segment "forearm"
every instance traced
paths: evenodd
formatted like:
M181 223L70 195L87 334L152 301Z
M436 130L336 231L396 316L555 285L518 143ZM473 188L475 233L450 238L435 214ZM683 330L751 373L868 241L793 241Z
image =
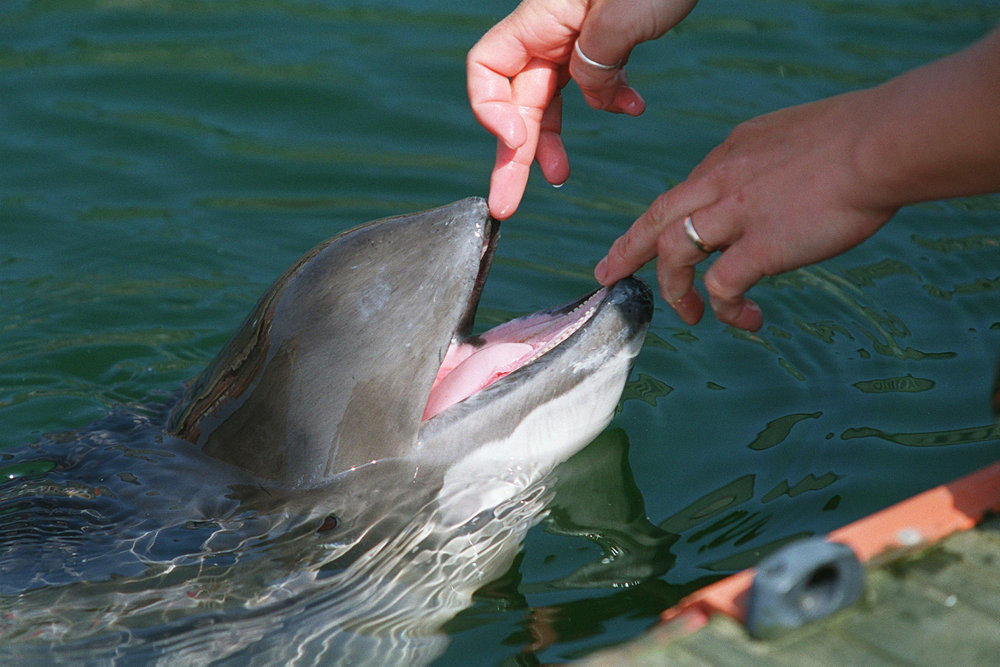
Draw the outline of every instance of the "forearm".
M858 93L858 102L864 118L855 154L860 179L866 183L868 203L878 207L893 208L920 201L1000 191L1000 29L996 29L980 41L962 51L907 73L880 86Z

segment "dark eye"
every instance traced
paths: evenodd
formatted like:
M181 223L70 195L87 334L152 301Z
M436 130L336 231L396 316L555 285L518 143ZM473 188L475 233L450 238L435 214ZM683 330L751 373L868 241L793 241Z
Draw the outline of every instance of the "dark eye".
M339 524L339 521L336 516L331 514L325 517L322 523L318 529L317 528L317 533L322 533L330 531L336 529Z

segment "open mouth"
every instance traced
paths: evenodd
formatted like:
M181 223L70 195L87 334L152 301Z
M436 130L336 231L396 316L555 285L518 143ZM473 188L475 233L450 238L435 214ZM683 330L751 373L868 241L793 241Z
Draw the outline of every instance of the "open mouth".
M514 372L536 361L563 343L590 320L607 294L607 288L601 288L576 302L559 308L539 312L506 322L476 336L469 335L481 291L487 275L498 235L498 223L490 219L491 229L486 238L479 272L468 309L462 319L462 323L451 342L433 383L422 419L427 420Z
M606 288L601 288L572 306L554 311L543 311L509 321L471 338L454 337L435 378L423 416L426 420L494 383L507 375L536 361L565 341L591 318L606 295Z

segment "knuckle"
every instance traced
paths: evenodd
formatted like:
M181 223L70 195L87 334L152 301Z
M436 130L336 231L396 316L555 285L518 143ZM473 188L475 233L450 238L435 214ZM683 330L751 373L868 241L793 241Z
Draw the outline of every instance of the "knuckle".
M616 262L626 264L628 260L634 254L636 245L634 228L630 228L627 232L615 240L609 253Z
M662 258L667 259L674 255L677 249L677 244L666 231L662 231L657 237L656 242L657 254Z
M716 301L728 303L742 296L737 290L733 290L725 281L718 271L708 271L704 277L705 289L711 296L713 300L713 305Z
M671 189L664 192L657 196L648 209L650 214L654 220L662 220L669 210L674 190Z
M633 225L621 238L621 245L622 253L626 255L631 255L638 249L639 241L639 234L636 230L637 228Z

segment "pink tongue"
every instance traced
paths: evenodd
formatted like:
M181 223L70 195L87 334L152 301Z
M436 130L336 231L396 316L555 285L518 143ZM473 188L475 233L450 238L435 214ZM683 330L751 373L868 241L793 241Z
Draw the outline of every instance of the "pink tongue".
M511 371L519 360L532 353L535 347L526 343L497 343L486 346L472 354L445 376L437 380L432 390L423 416L424 420L429 419L448 407L471 395Z

